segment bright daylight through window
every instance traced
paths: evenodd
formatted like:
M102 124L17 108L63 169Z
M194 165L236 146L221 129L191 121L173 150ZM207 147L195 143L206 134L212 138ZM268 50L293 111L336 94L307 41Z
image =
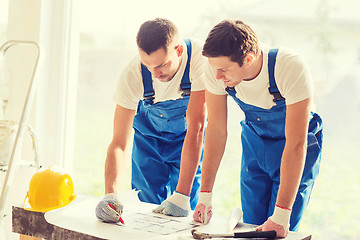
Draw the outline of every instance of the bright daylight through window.
M76 191L80 193L100 196L104 194L104 166L107 148L111 140L115 105L112 99L116 83L123 68L137 51L135 36L140 24L145 21L157 17L168 18L178 25L182 37L194 37L203 41L212 27L221 20L232 18L241 19L253 26L261 41L273 46L284 46L292 49L304 56L309 65L315 85L315 104L324 121L324 145L319 177L315 184L310 202L301 224L300 231L311 232L315 239L356 239L360 213L357 201L360 183L359 169L360 143L359 135L360 127L358 120L360 116L360 29L359 2L354 0L337 1L333 0L305 1L298 2L277 0L267 1L222 1L218 0L198 1L183 0L176 8L170 7L167 1L129 1L125 4L117 0L94 1L80 0L80 45L77 99L76 131L74 165L74 180ZM239 183L241 154L240 125L243 115L229 98L228 102L234 109L229 115L227 146L215 184L213 204L215 213L226 216L231 208L240 205ZM130 189L130 167L120 189L125 191ZM3 34L0 21L0 40Z

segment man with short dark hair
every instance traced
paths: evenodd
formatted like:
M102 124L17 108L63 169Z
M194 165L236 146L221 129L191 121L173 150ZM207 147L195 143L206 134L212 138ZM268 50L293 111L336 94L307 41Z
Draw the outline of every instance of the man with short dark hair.
M212 215L211 197L216 174L224 151L227 138L227 96L230 95L244 112L246 118L241 122L242 128L241 138L242 144L242 154L240 187L244 222L260 225L257 230L276 230L278 237L285 237L288 233L289 228L294 231L298 229L300 220L304 210L308 203L315 179L318 174L320 162L322 145L322 120L313 110L312 98L313 94L313 85L309 70L303 58L287 49L271 49L260 43L256 35L250 27L242 21L225 20L216 25L210 32L205 42L202 54L207 57L210 65L206 73L205 83L206 87L206 101L208 112L208 123L205 138L205 145L200 198L194 213L194 220L204 223L208 223Z
M191 206L193 210L197 203L201 169L199 165L202 154L202 147L205 122L205 105L203 75L206 58L201 55L202 45L197 39L180 39L177 27L170 20L157 18L142 24L136 38L139 54L132 59L124 69L115 90L114 99L117 104L114 119L113 138L108 148L105 166L105 198L101 200L96 209L96 214L98 218L106 222L118 222L122 209L122 205L118 199L117 194L120 179L124 173L126 162L126 148L128 147L132 126L135 131L132 152L132 175L131 180L132 188L139 191L139 200L150 203L162 204L153 211L175 216L187 216Z

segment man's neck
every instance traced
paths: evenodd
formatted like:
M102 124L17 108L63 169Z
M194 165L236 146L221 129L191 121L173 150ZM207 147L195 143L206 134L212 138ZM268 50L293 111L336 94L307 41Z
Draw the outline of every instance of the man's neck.
M256 78L260 73L262 68L263 60L263 52L261 51L260 55L254 60L250 67L249 72L249 77L245 79L242 80L244 81L250 81Z

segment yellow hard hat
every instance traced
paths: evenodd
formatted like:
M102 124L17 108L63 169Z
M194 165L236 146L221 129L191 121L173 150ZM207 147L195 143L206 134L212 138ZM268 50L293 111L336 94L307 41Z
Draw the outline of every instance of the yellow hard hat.
M27 193L28 201L31 207L31 210L37 211L44 212L58 208L68 205L71 201L75 199L74 189L73 182L69 174L68 174L62 169L58 167L52 167L38 170L32 177L29 186L29 190Z

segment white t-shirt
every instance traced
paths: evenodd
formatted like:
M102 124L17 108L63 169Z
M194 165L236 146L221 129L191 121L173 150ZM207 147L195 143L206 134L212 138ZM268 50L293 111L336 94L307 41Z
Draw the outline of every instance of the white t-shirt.
M276 83L279 91L286 100L286 104L288 105L296 103L306 99L313 95L313 84L309 68L304 59L299 55L288 49L281 48L278 52L276 59L274 74ZM255 79L248 81L243 81L235 87L236 93L236 97L245 103L265 109L269 109L277 104L273 101L274 97L268 91L269 84L268 67L268 57L269 47L262 45L263 57L263 63L262 68L259 74ZM225 90L226 86L224 82L215 78L215 72L208 63L207 65L205 75L205 81L206 89L210 92L217 95L224 95L228 93Z
M139 100L143 99L144 88L143 86L141 70L141 59L139 55L136 55L127 65L122 72L114 93L113 100L119 105L125 108L135 110L137 107ZM155 92L155 96L154 103L169 100L175 100L183 97L181 95L183 92L180 87L182 76L183 76L188 58L187 49L185 42L183 42L184 48L181 65L178 71L170 82L163 82L153 77L153 88ZM191 84L191 91L200 91L205 89L204 78L204 69L207 61L205 57L202 56L202 49L203 45L202 42L196 39L190 39L192 48L191 54L189 75Z

